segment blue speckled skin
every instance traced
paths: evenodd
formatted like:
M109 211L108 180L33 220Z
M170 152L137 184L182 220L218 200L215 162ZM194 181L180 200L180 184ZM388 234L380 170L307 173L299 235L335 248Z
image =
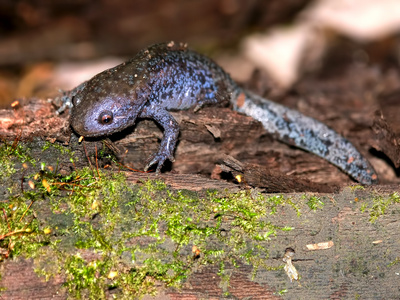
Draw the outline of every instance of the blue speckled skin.
M355 148L351 143L323 124L298 112L258 96L239 87L222 68L206 57L188 49L185 45L172 43L156 44L140 52L131 60L108 70L103 71L65 95L63 101L72 102L71 127L79 134L86 137L94 137L112 134L133 125L137 118L151 118L164 128L164 135L158 152L152 155L145 169L156 163L158 173L166 160L174 160L173 155L179 132L179 126L168 111L173 110L181 110L195 107L196 110L207 104L214 104L226 99L232 103L234 109L260 121L268 132L273 133L281 140L311 152L329 161L363 184L371 184L377 181L376 173L368 162Z

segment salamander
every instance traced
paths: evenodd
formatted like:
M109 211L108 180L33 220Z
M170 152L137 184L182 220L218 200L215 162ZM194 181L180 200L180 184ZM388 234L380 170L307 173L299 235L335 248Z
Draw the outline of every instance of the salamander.
M372 166L349 141L322 123L299 112L259 96L239 86L222 68L209 58L189 49L186 45L171 42L153 45L141 51L130 60L100 73L64 95L64 107L69 105L71 109L70 125L77 134L87 137L98 137L113 134L133 125L138 118L150 118L163 127L164 131L159 150L148 159L145 169L157 164L156 172L160 171L166 160L174 161L174 152L179 132L179 125L169 112L173 110L199 109L205 105L214 105L226 100L230 102L233 109L260 121L267 131L277 136L279 140L296 146L319 156L336 166L362 184L372 184L377 182L377 176Z

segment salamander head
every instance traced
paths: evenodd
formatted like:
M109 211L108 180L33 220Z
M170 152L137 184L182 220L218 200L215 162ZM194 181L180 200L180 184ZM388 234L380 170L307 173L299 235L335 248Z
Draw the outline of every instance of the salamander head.
M85 88L74 96L72 100L73 105L71 113L70 123L75 132L82 136L89 137L96 137L111 134L122 130L134 124L138 116L141 112L146 101L145 97L137 97L136 89L113 89L118 92L110 92L104 93L105 89L99 90L94 89L89 87Z

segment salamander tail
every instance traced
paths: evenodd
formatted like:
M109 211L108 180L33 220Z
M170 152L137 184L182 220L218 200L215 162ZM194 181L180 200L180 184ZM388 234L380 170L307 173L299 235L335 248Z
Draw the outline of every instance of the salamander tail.
M246 90L238 96L234 105L234 109L261 122L267 131L278 136L281 141L294 145L300 148L313 153L323 158L339 168L356 180L363 184L373 184L378 182L377 174L370 164L349 141L322 123L312 118L306 116L294 110L263 98Z

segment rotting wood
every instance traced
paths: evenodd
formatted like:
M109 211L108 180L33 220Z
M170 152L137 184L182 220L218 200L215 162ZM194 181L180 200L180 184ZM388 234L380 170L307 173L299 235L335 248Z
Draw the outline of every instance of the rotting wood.
M283 181L286 175L294 175L290 178L308 179L313 182L350 184L352 180L345 174L324 160L301 150L293 148L277 141L263 130L262 125L249 117L241 115L227 108L221 107L206 107L198 112L186 111L173 113L181 128L179 140L175 153L176 160L172 165L167 163L163 170L183 174L202 174L209 177L212 173L213 178L220 179L218 163L222 161L223 155L229 155L245 164L252 164L253 168L261 168L260 173L267 169L270 174L278 174ZM24 141L36 138L63 144L77 154L79 167L87 163L86 153L92 157L106 145L113 145L108 150L119 156L120 162L134 169L142 170L148 157L157 150L162 132L155 123L149 120L141 120L133 127L110 137L111 143L103 143L100 139L94 140L88 139L82 143L77 143L77 138L68 125L68 114L57 116L53 106L45 100L31 99L12 110L0 110L0 137L4 140L11 141L18 138ZM210 132L209 128L213 128L214 134ZM61 158L61 169L64 163ZM214 132L218 132L217 138Z

